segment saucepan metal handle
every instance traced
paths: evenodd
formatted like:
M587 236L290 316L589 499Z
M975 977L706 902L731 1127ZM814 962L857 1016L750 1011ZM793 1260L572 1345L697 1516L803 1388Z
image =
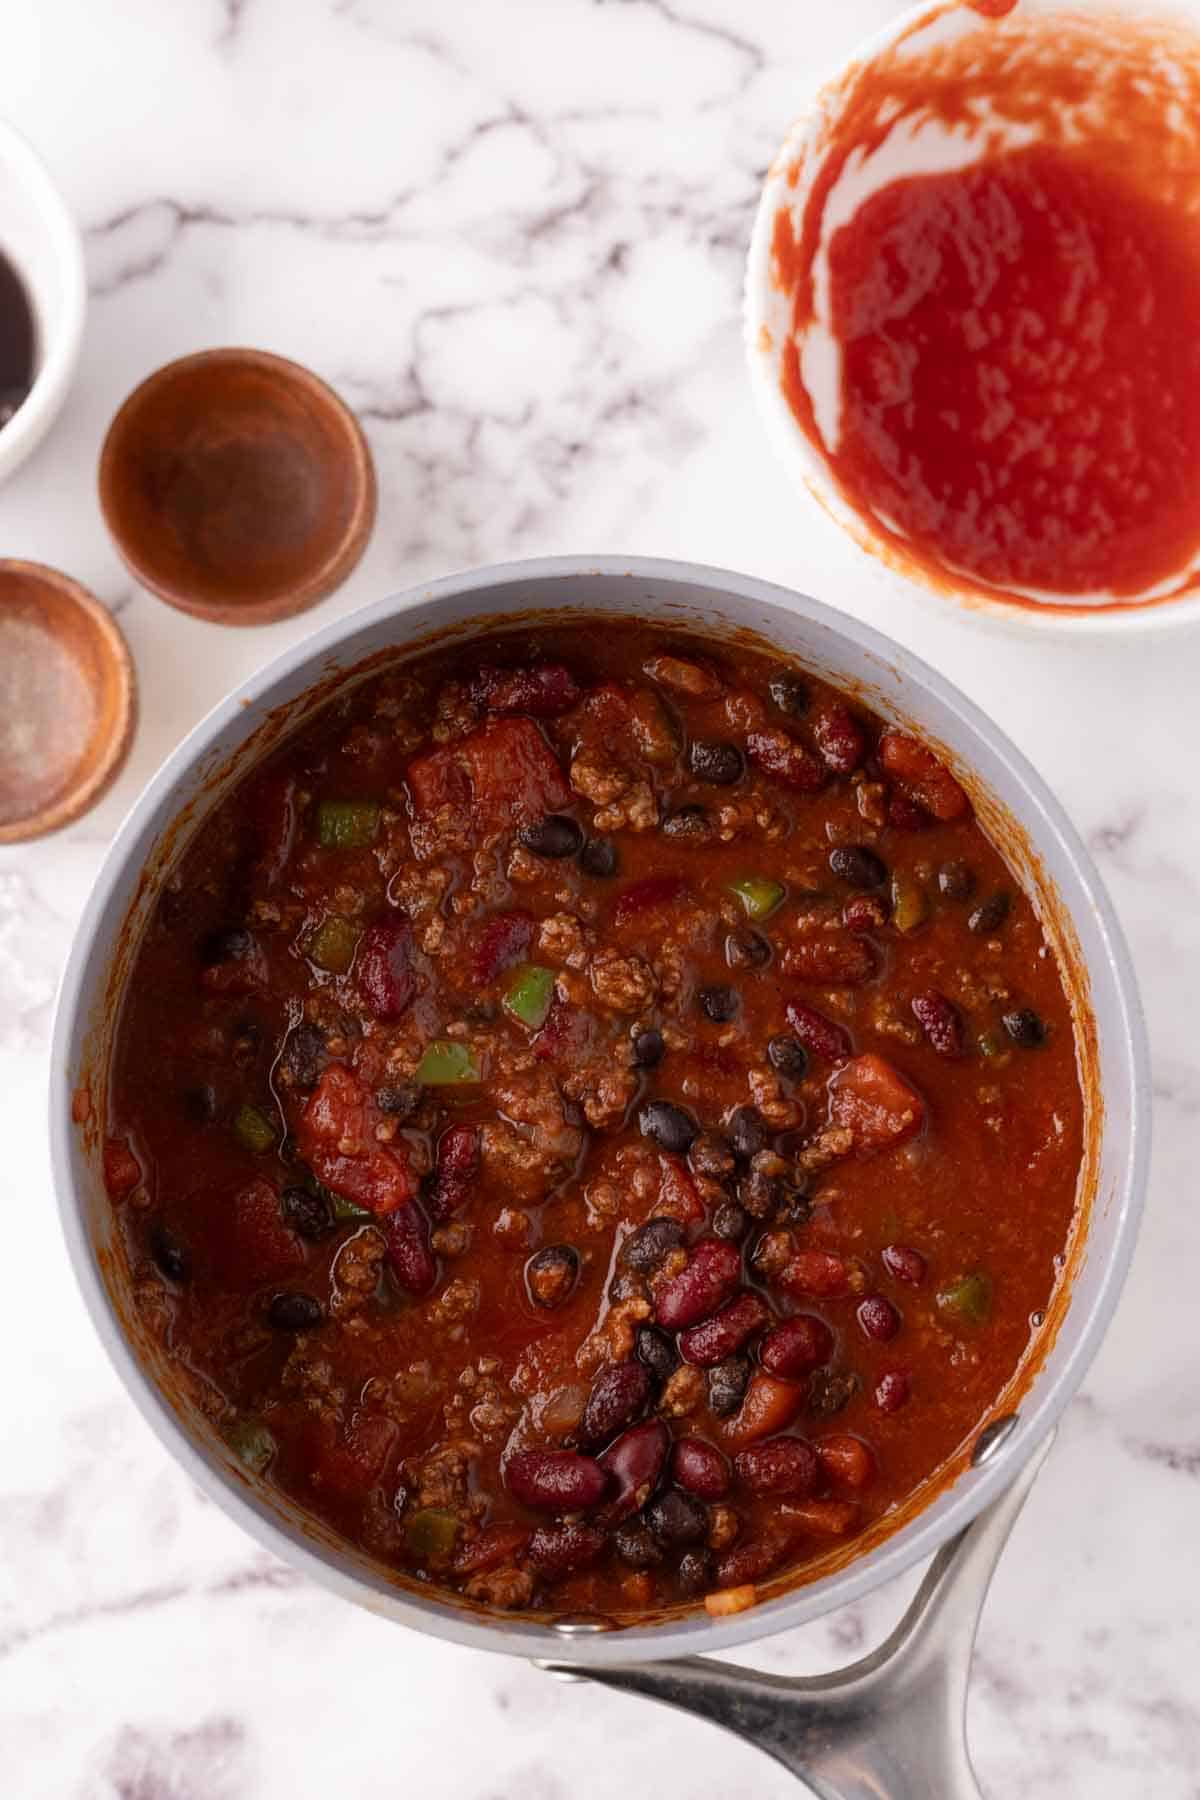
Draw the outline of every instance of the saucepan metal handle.
M979 1619L996 1563L1051 1445L1052 1433L1028 1460L1010 1487L935 1557L904 1617L879 1649L847 1667L816 1677L774 1677L701 1657L593 1669L545 1659L538 1665L552 1673L624 1690L697 1715L736 1734L775 1758L825 1800L983 1800L966 1747L965 1708L972 1653Z

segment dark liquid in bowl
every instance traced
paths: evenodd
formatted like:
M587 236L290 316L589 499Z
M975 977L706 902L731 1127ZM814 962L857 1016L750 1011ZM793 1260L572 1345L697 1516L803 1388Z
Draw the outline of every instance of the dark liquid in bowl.
M34 314L22 275L0 251L0 428L7 424L26 398L33 384L35 372L36 335Z

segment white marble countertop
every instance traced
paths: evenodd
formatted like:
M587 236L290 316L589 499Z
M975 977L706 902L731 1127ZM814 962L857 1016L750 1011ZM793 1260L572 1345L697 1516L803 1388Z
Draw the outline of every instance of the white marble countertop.
M1100 644L1025 641L898 600L777 469L751 410L736 317L743 255L760 176L811 76L898 10L895 0L757 0L139 0L39 0L6 19L4 108L48 158L85 227L92 299L80 377L53 435L0 496L2 550L60 564L119 612L142 677L142 721L129 768L95 814L51 841L0 850L0 1187L9 1238L28 1250L1 1290L0 1355L8 1396L0 1468L0 1787L15 1800L284 1800L315 1794L467 1800L716 1800L799 1791L772 1763L705 1726L586 1686L561 1687L522 1665L423 1640L348 1608L268 1558L196 1492L134 1412L87 1324L59 1239L44 1143L45 1069L53 990L78 911L116 822L170 747L231 685L317 623L430 574L489 559L574 549L673 554L746 569L815 593L909 642L994 714L1048 776L1094 849L1132 940L1156 1049L1158 1137L1147 1225L1124 1304L1002 1562L981 1633L969 1722L989 1796L1176 1799L1200 1793L1194 1522L1200 1457L1194 1164L1200 1097L1200 712L1195 703L1196 638ZM105 424L130 386L170 356L224 342L257 344L306 361L337 385L363 417L382 477L379 529L349 584L312 617L238 634L187 619L132 588L105 536L95 499L95 463ZM901 1604L894 1593L756 1651L763 1667L815 1670L878 1638Z

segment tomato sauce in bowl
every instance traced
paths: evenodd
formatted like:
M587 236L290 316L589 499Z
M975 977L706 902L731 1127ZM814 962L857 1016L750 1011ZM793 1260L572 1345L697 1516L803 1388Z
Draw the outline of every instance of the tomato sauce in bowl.
M1068 616L1121 614L1190 597L1200 581L1200 358L1193 325L1200 299L1200 243L1191 225L1200 196L1200 38L1175 22L1038 4L929 8L828 88L787 146L765 193L748 289L755 379L778 390L767 406L777 428L802 440L818 493L861 542L924 587L994 606ZM754 293L764 269L770 294Z

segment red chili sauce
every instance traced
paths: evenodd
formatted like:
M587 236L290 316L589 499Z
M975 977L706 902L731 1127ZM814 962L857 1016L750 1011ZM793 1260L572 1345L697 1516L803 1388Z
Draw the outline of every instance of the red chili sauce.
M854 154L869 156L886 141L896 105L911 123L925 111L956 132L977 130L984 116L1048 123L1044 141L1014 150L989 137L979 160L957 170L896 180L872 193L828 240L828 324L841 351L840 418L835 443L824 443L802 377L798 341L784 352L783 386L798 420L824 453L844 497L910 560L943 577L964 573L990 588L1067 596L1098 593L1134 598L1181 578L1200 546L1200 240L1181 228L1181 169L1165 154L1161 199L1132 153L1126 169L1118 140L1076 134L1092 41L1075 45L1077 66L1055 68L1050 46L1017 18L970 34L971 56L958 45L929 60L929 107L920 91L919 57L895 58L860 72L812 187L800 234L785 208L775 232L776 277L795 290L797 340L815 318L813 273L828 198ZM1115 113L1125 89L1099 88L1096 113Z

